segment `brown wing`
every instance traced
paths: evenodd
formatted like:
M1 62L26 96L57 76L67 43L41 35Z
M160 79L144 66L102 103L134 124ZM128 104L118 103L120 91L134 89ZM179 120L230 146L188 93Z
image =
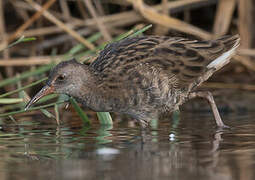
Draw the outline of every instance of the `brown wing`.
M216 40L206 41L189 40L182 38L174 38L155 36L144 36L140 37L126 39L119 42L108 45L100 54L98 58L91 65L91 67L101 74L102 77L112 79L113 83L116 76L119 79L126 74L134 73L137 71L151 70L152 69L147 67L153 67L154 70L165 74L174 81L181 85L186 85L191 83L208 70L207 65L229 50L236 44L239 39L239 36L227 36Z
M178 39L174 41L172 40L168 40L157 46L153 51L155 55L156 59L154 61L150 56L148 61L159 66L165 71L176 75L178 80L180 84L185 84L190 83L197 79L198 77L203 75L208 69L208 65L219 57L224 53L232 49L239 41L239 36L225 36L220 39L207 41L193 41L185 39ZM170 65L166 67L166 62Z
M152 37L143 36L139 37L127 38L118 42L112 43L107 45L100 53L97 59L90 65L91 67L92 68L98 72L103 73L110 71L115 71L115 69L121 66L122 67L126 65L129 65L132 61L132 64L137 63L142 59L146 58L151 49L158 45L162 42L162 37L150 36Z

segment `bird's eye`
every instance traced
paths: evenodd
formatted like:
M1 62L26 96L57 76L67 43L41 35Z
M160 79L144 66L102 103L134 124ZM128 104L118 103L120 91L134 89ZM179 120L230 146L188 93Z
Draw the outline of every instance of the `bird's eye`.
M57 80L61 81L65 80L65 76L66 75L62 74L58 76L57 79Z

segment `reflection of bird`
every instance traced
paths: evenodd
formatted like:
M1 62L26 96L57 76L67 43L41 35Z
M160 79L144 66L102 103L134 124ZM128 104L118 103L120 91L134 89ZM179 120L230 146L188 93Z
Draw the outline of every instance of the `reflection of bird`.
M203 41L192 40L174 37L149 36L129 38L107 45L94 62L88 66L80 63L74 60L63 62L57 65L51 72L46 86L28 103L27 108L41 97L50 93L63 93L72 96L84 105L96 111L125 113L130 115L141 123L146 123L153 119L158 118L159 114L166 111L172 111L177 110L179 106L188 100L197 97L206 98L210 103L216 122L218 126L224 126L212 96L209 92L195 92L196 87L206 80L216 71L228 63L239 44L239 35L233 36L225 36L217 40Z

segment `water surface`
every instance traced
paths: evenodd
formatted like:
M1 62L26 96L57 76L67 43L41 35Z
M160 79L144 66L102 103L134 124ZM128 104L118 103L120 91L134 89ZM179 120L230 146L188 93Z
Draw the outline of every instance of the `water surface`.
M8 123L3 123L0 127L0 179L100 179L190 179L219 179L223 180L234 179L255 179L254 171L255 167L255 114L242 114L244 115L231 114L223 115L224 121L233 128L221 130L216 128L211 113L201 114L197 113L189 114L182 113L180 119L176 118L170 118L153 124L151 128L142 131L138 126L131 126L126 123L120 123L109 126L101 126L95 122L91 127L83 126L79 119L72 118L68 121L63 122L59 127L49 120L41 121L34 119L16 124L12 122Z

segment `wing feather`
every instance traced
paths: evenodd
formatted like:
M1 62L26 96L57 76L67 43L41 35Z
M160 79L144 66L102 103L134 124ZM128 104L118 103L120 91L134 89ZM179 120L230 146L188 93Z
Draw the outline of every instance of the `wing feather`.
M174 85L177 83L181 86L186 86L194 82L199 77L204 75L210 68L220 69L216 66L221 63L214 63L217 58L221 57L220 61L224 62L224 58L230 58L234 52L234 50L239 44L239 36L226 36L216 40L203 41L193 40L175 37L174 38L161 36L144 36L140 37L128 38L127 39L107 45L94 62L90 66L103 77L108 78L118 77L120 79L126 80L129 78L123 78L129 76L137 71L144 74L148 71L156 70L160 76L165 76L171 78ZM225 52L231 52L226 55L226 57L222 56Z

